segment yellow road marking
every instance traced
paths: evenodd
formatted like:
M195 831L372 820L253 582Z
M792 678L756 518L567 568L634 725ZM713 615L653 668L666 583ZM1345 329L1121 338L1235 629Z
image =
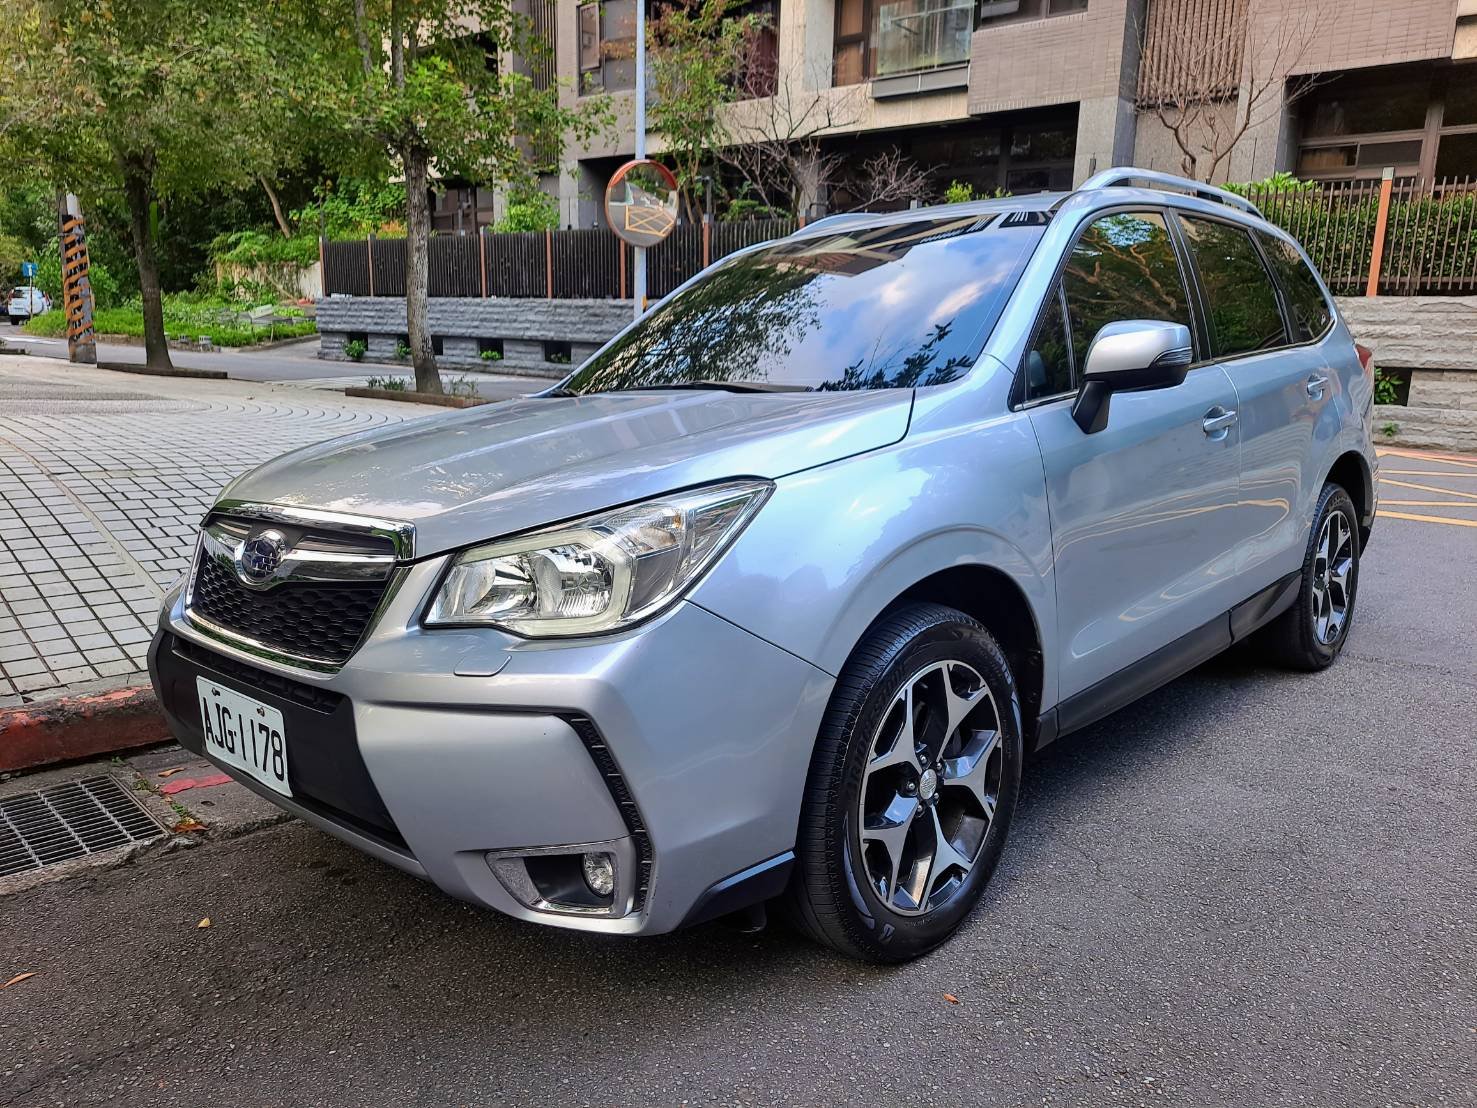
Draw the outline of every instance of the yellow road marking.
M1388 512L1381 508L1377 514L1382 517L1434 523L1465 527L1477 527L1477 520L1453 519L1441 517L1397 512Z
M1404 451L1393 449L1377 449L1377 456L1383 457L1388 455L1418 461L1437 461L1447 464L1451 464L1467 468L1477 468L1477 461L1460 459L1453 456L1427 452Z
M1417 506L1432 507L1437 506L1460 509L1477 510L1477 503L1472 503L1445 501L1400 500L1386 499L1381 499L1381 505Z
M1381 483L1431 493L1437 493L1469 499L1477 500L1477 493L1472 493L1446 489L1414 483L1392 480L1381 478Z
M1396 474L1406 476L1439 476L1445 478L1477 479L1477 472L1468 473L1464 472L1434 471L1387 469L1382 467L1380 472L1382 476L1386 474Z

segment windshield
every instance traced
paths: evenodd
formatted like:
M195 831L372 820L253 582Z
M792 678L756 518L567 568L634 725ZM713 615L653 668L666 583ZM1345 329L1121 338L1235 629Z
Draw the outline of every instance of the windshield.
M1044 226L1045 215L994 213L870 226L776 244L726 260L692 286L658 306L636 326L581 367L564 386L573 393L668 387L796 389L821 391L911 387L951 382L972 368Z

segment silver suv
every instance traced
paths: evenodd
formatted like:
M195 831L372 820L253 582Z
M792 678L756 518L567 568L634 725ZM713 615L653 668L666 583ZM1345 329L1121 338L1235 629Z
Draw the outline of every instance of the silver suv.
M545 394L348 437L286 455L235 481L204 520L194 568L167 599L150 657L155 686L178 739L300 818L451 893L525 920L622 935L655 933L777 901L814 938L863 960L905 961L945 941L977 903L1006 843L1026 758L1250 636L1282 664L1313 671L1333 663L1350 633L1362 550L1376 509L1371 367L1299 246L1235 195L1137 170L1113 170L1076 191L883 215L841 215L712 265Z

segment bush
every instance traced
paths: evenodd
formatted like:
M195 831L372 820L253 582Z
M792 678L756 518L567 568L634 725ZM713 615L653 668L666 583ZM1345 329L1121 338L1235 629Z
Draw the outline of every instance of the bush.
M93 294L95 310L114 307L123 303L118 282L105 266L93 261L89 266L89 281ZM40 288L59 306L62 302L62 279L59 252L51 250L38 259L38 272L33 284Z
M279 323L270 328L248 322L242 315L243 305L203 294L165 294L163 304L165 330L169 337L195 339L205 335L217 346L228 347L249 346L269 339L309 335L316 332L316 324L309 320L284 324ZM120 335L141 338L143 334L142 309L135 298L120 307L100 308L94 314L94 329L99 336ZM65 316L60 307L29 320L24 331L37 336L60 337L66 334ZM302 318L298 309L274 308L277 313Z
M361 361L367 353L368 348L366 342L362 340L348 340L343 347L343 351L346 357L355 362Z
M738 198L731 201L719 217L721 222L741 222L753 220L787 219L791 217L789 212L751 198Z
M519 232L533 232L557 229L559 222L558 204L556 199L539 189L528 189L514 192L510 197L505 215L494 226L493 230L498 233Z

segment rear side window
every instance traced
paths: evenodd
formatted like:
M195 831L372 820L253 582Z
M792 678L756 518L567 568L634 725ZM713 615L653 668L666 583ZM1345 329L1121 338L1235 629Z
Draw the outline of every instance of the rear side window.
M1327 300L1310 267L1292 243L1263 233L1261 238L1266 253L1286 295L1293 318L1294 330L1293 342L1308 342L1320 337L1331 327L1333 316Z
M1071 252L1063 278L1075 365L1083 366L1091 343L1101 328L1114 321L1139 319L1191 324L1187 293L1164 217L1155 212L1113 214L1094 221L1079 239Z
M1211 325L1213 357L1225 358L1287 345L1288 340L1274 285L1248 230L1227 223L1193 217L1181 217L1207 299Z

